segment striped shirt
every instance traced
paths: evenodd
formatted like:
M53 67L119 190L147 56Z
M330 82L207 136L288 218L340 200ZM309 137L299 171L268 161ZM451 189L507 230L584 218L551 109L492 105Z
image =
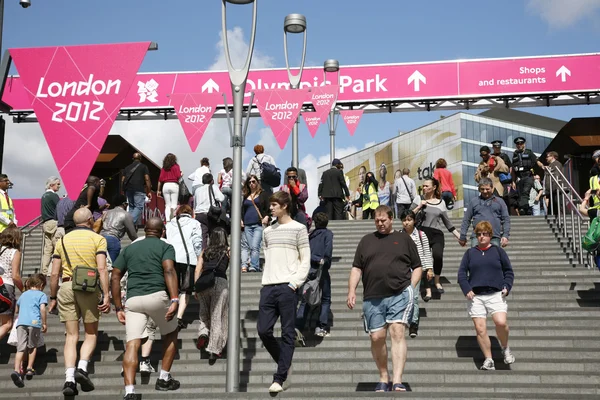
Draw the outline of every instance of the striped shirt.
M429 241L426 234L421 231L415 228L410 236L415 243L417 248L423 270L425 270L433 268L433 261Z
M96 257L99 253L106 255L107 251L107 243L105 238L97 234L88 228L82 227L78 227L63 237L56 245L53 258L62 259L63 277L71 277L73 270L76 266L81 265L93 268L97 268ZM63 242L66 249L70 264L64 254Z
M262 285L271 285L285 283L297 288L304 283L308 274L310 266L310 249L308 236L306 226L293 220L285 224L277 223L266 228L263 233L265 260L264 270L262 280Z
M60 227L64 226L64 221L66 216L73 207L76 202L67 197L60 199L56 207L56 214L58 222L58 226Z

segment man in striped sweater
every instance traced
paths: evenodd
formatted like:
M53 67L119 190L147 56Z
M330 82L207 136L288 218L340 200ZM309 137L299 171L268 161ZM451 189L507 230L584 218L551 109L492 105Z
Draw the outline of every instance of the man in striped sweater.
M296 290L305 282L310 266L310 251L309 242L306 226L295 221L290 217L291 199L289 193L278 191L270 197L270 211L277 220L275 224L266 228L263 233L265 262L262 280L262 288L260 294L259 311L257 325L258 334L267 350L278 365L277 371L274 375L272 384L268 391L272 393L283 392L283 384L288 377L288 372L291 366L295 346L294 342L295 332L295 317L297 301ZM278 317L281 317L282 340L280 345L273 334L273 329Z

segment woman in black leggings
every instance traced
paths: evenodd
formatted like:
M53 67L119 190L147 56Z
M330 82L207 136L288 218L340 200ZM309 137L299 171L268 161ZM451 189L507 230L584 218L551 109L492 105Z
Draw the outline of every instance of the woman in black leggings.
M445 244L444 234L442 230L444 226L450 232L455 236L458 241L460 234L452 224L447 215L447 209L445 203L441 198L441 188L439 182L434 178L424 181L423 186L423 200L418 204L413 203L411 207L415 213L424 212L423 222L419 228L427 234L432 251L433 261L433 270L435 286L440 293L444 293L444 290L440 282L440 278L443 266L443 252ZM426 279L432 279L429 275Z

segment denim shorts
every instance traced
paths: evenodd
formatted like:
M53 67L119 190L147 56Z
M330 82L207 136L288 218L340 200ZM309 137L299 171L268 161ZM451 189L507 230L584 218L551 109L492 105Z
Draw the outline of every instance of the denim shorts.
M363 300L363 314L365 329L366 333L372 333L382 329L387 325L393 323L401 323L408 326L412 315L414 299L414 288L410 285L399 294L383 298Z

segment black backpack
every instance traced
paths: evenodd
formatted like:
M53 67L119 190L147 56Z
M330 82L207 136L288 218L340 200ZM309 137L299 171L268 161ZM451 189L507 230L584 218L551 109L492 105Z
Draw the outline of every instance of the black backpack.
M261 173L260 178L261 182L266 184L272 187L276 187L280 186L281 182L281 173L279 168L272 164L267 162L260 162L256 156L255 159L259 165Z

